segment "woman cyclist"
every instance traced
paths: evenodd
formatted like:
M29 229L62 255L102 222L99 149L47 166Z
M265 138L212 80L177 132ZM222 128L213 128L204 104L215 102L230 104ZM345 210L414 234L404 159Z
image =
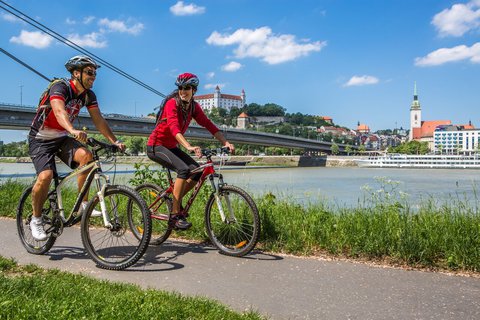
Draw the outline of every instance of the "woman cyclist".
M231 152L234 152L234 145L228 142L220 131L205 114L198 103L194 101L193 97L197 90L199 84L199 80L197 76L191 73L183 73L178 76L175 83L178 89L174 91L173 97L167 101L157 121L156 127L152 132L147 143L147 154L150 159L176 172L177 176L174 184L172 213L175 220L175 227L181 230L185 230L191 227L191 223L187 221L182 211L182 199L185 194L193 188L196 183L200 178L201 173L188 178L190 171L199 166L199 164L179 148L178 144L181 144L184 148L190 152L194 152L199 159L202 155L200 146L193 146L185 139L184 134L193 118L200 125L206 128L215 138L221 142L223 146L230 148Z

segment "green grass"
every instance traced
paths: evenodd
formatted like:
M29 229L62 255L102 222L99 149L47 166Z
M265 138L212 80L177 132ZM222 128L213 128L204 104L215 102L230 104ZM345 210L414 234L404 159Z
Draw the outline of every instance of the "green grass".
M460 195L439 202L431 198L424 199L418 207L411 208L407 196L396 190L396 182L378 179L381 188L365 188L365 197L354 207L333 207L322 201L305 205L294 203L287 199L278 199L271 193L255 199L260 212L262 229L259 246L266 251L287 253L297 255L312 255L323 253L335 256L361 259L380 260L417 267L480 272L480 201L463 199ZM198 196L191 210L189 219L193 224L191 230L173 235L200 241L208 241L204 225L204 206L210 193L205 187ZM15 209L23 186L13 180L0 185L0 215L14 217Z
M204 298L194 297L185 297L178 294L154 290L143 290L137 286L97 280L81 275L72 274L55 270L45 270L32 265L26 266L19 266L13 260L0 257L0 319L263 319L259 314L252 311L241 314L233 311L215 301Z

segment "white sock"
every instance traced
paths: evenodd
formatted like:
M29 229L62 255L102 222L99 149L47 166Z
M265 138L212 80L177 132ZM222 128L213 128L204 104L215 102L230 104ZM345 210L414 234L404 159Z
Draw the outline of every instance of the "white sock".
M32 221L37 224L39 224L43 222L43 218L41 217L32 216Z

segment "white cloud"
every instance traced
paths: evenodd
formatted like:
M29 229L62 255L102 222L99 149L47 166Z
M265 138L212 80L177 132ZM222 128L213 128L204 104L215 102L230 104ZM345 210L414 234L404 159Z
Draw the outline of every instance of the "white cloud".
M259 58L269 64L278 64L297 59L302 56L306 56L312 52L321 50L327 43L318 41L308 43L308 40L302 40L301 43L297 42L294 35L274 35L269 27L262 27L254 30L248 29L239 29L231 34L221 34L215 31L205 40L208 44L220 46L234 45L238 45L234 52L236 58L244 58L248 57Z
M454 36L458 37L473 29L480 27L480 0L475 0L464 4L454 4L450 9L446 9L435 15L431 22L437 29L441 37L442 36Z
M435 66L444 64L449 62L453 62L465 60L469 60L473 63L480 63L480 42L478 42L473 45L469 47L465 45L461 45L451 48L442 48L432 52L427 55L427 56L415 59L415 66Z
M232 72L238 71L242 66L240 63L233 61L221 67L223 71Z
M3 20L10 22L20 22L21 20L13 15L8 13L2 13L1 16Z
M75 25L76 23L76 21L68 17L67 17L65 22L66 22L67 25Z
M144 25L141 23L137 23L130 27L128 27L124 21L118 20L109 20L108 18L104 18L99 21L99 25L105 27L106 31L113 32L128 33L133 35L137 35L144 29Z
M355 86L359 86L377 84L379 81L379 79L373 76L366 75L360 76L356 76L355 74L346 84L345 82L344 87Z
M85 17L83 20L83 24L89 25L87 24L90 24L94 19L95 21L95 17L93 16L87 16L89 17Z
M95 32L92 32L92 33L84 35L74 34L70 34L67 38L71 41L80 46L86 47L97 48L103 48L107 46L107 41L103 39L103 35L99 33Z
M215 89L217 86L221 89L225 87L227 85L223 84L206 84L205 83L204 88L208 90L213 89Z
M43 49L48 47L53 42L53 38L44 33L37 31L31 32L22 30L19 36L10 38L10 42L27 46L33 47L39 49Z
M215 72L208 72L206 76L207 79L211 79L214 78L215 74Z
M170 10L174 15L179 16L183 16L201 14L205 13L205 7L198 6L192 3L193 4L186 4L185 5L183 1L178 1L176 4L171 7L170 6Z

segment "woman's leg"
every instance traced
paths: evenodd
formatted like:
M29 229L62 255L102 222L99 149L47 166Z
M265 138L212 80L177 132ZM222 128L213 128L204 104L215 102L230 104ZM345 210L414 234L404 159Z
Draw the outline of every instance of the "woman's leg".
M147 150L147 154L150 159L178 173L174 184L173 193L173 204L172 213L176 214L180 213L181 209L182 198L185 193L185 188L187 184L187 180L190 170L189 166L179 157L176 155L183 153L179 148L169 149L162 146L157 146L153 148L148 146ZM187 229L192 225L183 217L178 216L175 224L178 229Z
M194 159L184 152L178 148L170 150L178 157L189 167L190 171L195 169L195 168L199 167L199 165ZM182 199L196 184L200 178L201 177L201 173L199 173L192 176L189 175L189 176L184 183L183 182L181 186L182 193L180 197Z

